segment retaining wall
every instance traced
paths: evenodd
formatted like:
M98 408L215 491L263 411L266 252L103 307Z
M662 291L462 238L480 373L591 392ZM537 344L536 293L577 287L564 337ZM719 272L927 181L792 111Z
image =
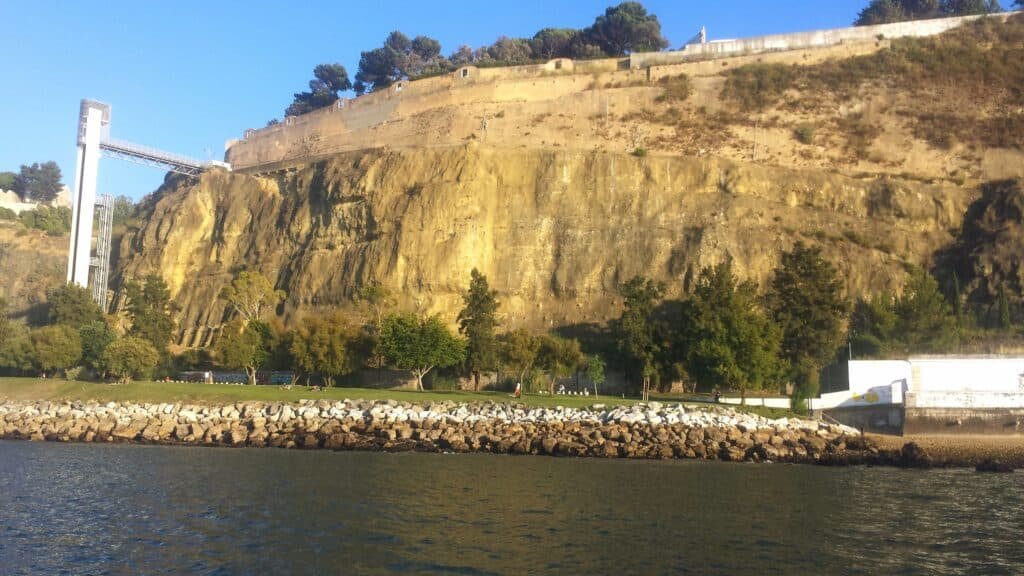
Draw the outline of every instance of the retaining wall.
M806 64L869 53L886 46L890 37L936 35L979 17L963 17L766 36L730 41L691 45L680 51L632 54L629 58L585 61L557 59L541 64L494 68L462 67L447 75L396 83L388 88L352 99L340 99L335 105L297 117L289 117L279 125L245 131L244 139L228 141L224 159L238 170L362 149L390 146L452 146L476 139L495 144L520 145L526 134L537 131L531 120L546 113L566 113L588 119L609 111L611 101L618 99L620 114L646 107L645 101L609 95L600 88L650 84L666 76L684 74L703 76L718 74L723 68L759 62ZM492 133L487 130L488 115L507 112L517 117L516 133ZM589 139L573 140L572 135L584 132L577 124L552 137L561 146L575 149L589 143ZM529 103L550 102L550 107L539 114Z
M920 408L907 406L905 410L904 434L941 434L1008 435L1024 435L1024 408Z
M1014 12L985 16L970 16L911 21L871 26L860 26L762 36L740 39L691 44L678 51L637 53L630 55L630 67L635 68L645 68L656 65L677 63L688 60L712 58L730 55L759 53L831 46L845 43L872 42L882 39L931 36L959 27L965 23L986 17L1006 19Z

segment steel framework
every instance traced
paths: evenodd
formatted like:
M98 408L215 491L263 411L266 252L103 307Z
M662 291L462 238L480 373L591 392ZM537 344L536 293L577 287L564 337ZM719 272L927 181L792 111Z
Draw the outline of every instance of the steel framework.
M122 141L107 138L100 141L100 149L108 156L118 158L141 165L166 169L173 172L190 176L198 176L203 170L211 165L190 157L169 153L153 148Z
M114 198L110 195L102 195L97 199L96 206L99 210L99 227L94 255L91 260L92 276L91 290L94 300L106 311L107 294L112 238L112 224L114 208Z

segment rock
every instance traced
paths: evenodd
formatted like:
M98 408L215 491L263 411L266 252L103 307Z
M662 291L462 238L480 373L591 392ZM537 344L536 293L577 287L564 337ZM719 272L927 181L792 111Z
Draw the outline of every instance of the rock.
M323 446L326 449L335 450L339 450L345 447L345 438L343 434L339 433L334 433L336 434L332 434L325 439Z
M900 451L900 455L896 462L898 466L906 468L919 468L923 469L930 468L933 464L932 459L921 447L914 442L909 442L904 445Z
M544 454L553 455L555 454L555 449L558 443L556 439L552 437L546 437L542 439L541 444Z
M975 468L977 472L1011 473L1015 470L1012 464L1003 462L997 459L988 458L978 463Z

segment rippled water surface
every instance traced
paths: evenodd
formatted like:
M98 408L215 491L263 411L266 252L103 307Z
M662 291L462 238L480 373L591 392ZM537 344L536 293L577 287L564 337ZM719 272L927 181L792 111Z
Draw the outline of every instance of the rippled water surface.
M682 462L579 460L512 456L303 452L266 449L226 449L0 442L0 574L283 573L328 574L444 573L455 574L820 574L1024 574L1024 474L985 475L966 470L938 471Z

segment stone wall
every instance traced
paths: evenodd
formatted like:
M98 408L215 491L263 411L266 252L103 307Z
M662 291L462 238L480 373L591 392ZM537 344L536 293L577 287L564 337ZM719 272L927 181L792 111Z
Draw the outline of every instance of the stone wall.
M811 462L834 463L887 463L887 459L850 428L794 418L776 420L719 409L704 410L656 403L626 407L556 408L529 407L518 404L433 402L425 403L303 400L299 404L254 402L209 406L205 405L59 402L0 402L0 439L23 439L74 442L115 442L349 450L480 452L585 457Z
M627 59L580 61L559 58L543 64L494 68L462 67L447 75L396 83L388 88L355 98L339 100L336 105L286 120L281 124L261 129L247 130L242 140L228 141L225 157L235 169L264 168L279 163L369 148L451 146L475 140L498 146L559 146L569 149L591 149L606 143L594 129L594 119L610 113L627 114L647 109L654 95L639 93L621 94L623 86L655 86L658 79L672 75L714 76L726 68L761 62L807 64L870 53L887 46L890 37L935 35L978 17L964 17L759 37L740 40L687 46L683 51L633 54ZM534 120L558 115L571 117L569 123L550 130Z
M861 26L761 36L741 39L690 44L678 51L634 53L630 55L630 67L636 69L645 68L656 65L677 63L689 60L704 59L741 54L752 54L823 47L852 43L871 43L877 40L905 37L920 37L937 35L983 17L1007 19L1014 12L989 16L971 16L910 21L871 26Z

